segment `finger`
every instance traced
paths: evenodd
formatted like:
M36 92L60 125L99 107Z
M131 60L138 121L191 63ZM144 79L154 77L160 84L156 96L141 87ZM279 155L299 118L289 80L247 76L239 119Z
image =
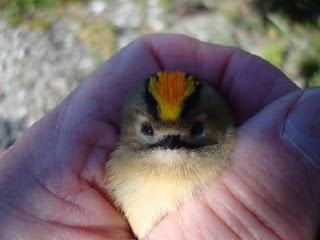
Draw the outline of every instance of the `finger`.
M314 239L318 226L320 210L318 203L320 199L319 170L315 168L312 161L307 160L306 156L310 157L318 151L317 143L310 144L319 133L309 131L304 134L305 145L300 145L300 149L304 150L304 154L300 154L296 144L288 145L289 142L297 140L296 131L290 128L293 122L297 122L297 118L306 120L302 126L319 126L319 118L314 118L317 108L305 110L307 105L311 105L316 98L320 99L319 90L317 97L309 98L311 89L292 93L272 103L239 128L237 144L234 155L235 159L231 173L226 175L223 180L230 192L229 196L240 201L244 208L233 206L235 212L247 209L257 219L262 222L261 229L268 229L279 237L285 239ZM304 108L298 105L304 100ZM253 225L246 225L248 230ZM295 129L301 130L296 124ZM238 214L238 219L242 218ZM294 134L290 135L293 130Z
M221 93L226 96L236 115L240 121L245 121L265 106L278 98L298 89L283 73L267 62L260 58L245 52L236 48L222 46L214 44L205 43L192 39L177 35L150 35L144 40L158 62L159 67L170 70L181 69L191 73L203 79L211 82L213 86L219 89Z
M320 100L320 87L306 90L293 107L287 115L285 123L282 129L282 138L287 144L289 146L300 154L302 159L304 159L313 168L320 169L320 106L318 103Z
M276 99L298 89L284 74L267 62L258 57L252 55L232 47L226 47L214 44L204 43L181 35L171 34L158 34L154 35L148 35L138 39L122 50L99 68L86 84L87 88L93 89L95 95L100 97L106 111L111 118L113 122L119 122L120 118L120 109L127 91L138 82L146 78L151 74L160 70L183 70L211 82L213 86L219 89L227 98L238 118L242 122L248 119L265 106Z

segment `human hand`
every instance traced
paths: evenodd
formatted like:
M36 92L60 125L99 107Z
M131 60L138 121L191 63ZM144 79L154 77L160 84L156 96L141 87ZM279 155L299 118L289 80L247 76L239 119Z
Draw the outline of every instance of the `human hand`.
M68 98L32 127L9 149L0 157L0 239L133 239L130 228L124 219L113 207L104 186L104 165L118 140L121 107L126 93L137 83L158 70L182 70L208 81L224 95L241 124L238 130L237 144L233 155L231 168L225 171L218 182L214 182L199 196L182 206L180 210L167 216L150 234L146 239L311 239L315 237L320 218L320 155L319 144L320 124L319 112L320 88L300 90L278 70L259 58L235 48L218 46L175 35L149 35L135 41L104 64L75 90Z

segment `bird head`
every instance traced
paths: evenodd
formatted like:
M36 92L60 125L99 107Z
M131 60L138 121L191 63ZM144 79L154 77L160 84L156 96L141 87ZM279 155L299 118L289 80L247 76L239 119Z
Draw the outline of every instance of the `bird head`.
M123 118L121 132L120 144L126 145L133 150L146 151L160 150L186 152L200 152L201 150L210 146L218 145L224 142L229 131L233 129L233 119L224 99L220 94L207 83L200 80L190 74L180 71L168 72L170 71L160 71L152 75L130 91L125 105L123 108Z

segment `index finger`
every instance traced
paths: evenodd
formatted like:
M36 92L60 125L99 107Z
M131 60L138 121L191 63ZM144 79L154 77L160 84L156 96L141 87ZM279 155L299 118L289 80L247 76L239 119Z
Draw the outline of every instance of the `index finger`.
M113 57L96 71L92 76L94 79L107 113L113 122L118 122L120 118L120 110L125 96L129 89L140 81L145 79L151 74L160 70L181 70L192 74L204 80L208 81L225 96L228 102L239 120L242 122L248 119L267 105L280 97L299 89L296 85L285 76L281 71L262 59L236 48L201 42L181 35L173 34L157 34L153 35L147 35L136 40Z

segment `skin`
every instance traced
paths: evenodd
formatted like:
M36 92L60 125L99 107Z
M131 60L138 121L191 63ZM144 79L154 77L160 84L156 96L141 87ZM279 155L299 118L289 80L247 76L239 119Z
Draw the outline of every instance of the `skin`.
M237 49L204 43L182 36L174 35L150 35L138 39L115 55L98 69L58 106L33 126L9 149L0 156L0 239L133 239L128 224L114 208L104 187L104 164L115 147L119 136L120 111L126 92L140 80L161 69L182 69L207 80L225 96L241 124L238 135L230 169L224 172L219 181L210 185L203 195L183 205L180 210L167 216L145 239L314 239L319 223L320 209L320 163L318 150L319 119L315 113L318 103L311 108L306 107L320 99L320 89L300 90L278 70L263 60ZM287 134L288 123L296 124L296 119L302 115L308 124L301 127L304 141L299 142L294 134Z

